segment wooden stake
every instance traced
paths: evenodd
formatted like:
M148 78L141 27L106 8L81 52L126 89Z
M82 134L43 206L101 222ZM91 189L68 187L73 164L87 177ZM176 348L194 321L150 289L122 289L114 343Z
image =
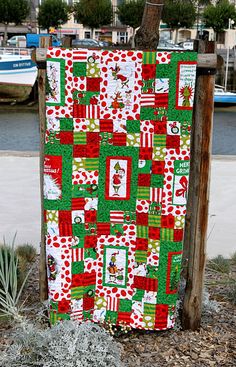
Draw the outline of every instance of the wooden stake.
M45 65L38 64L39 69L38 72L38 83L39 105L39 111L40 145L40 181L41 203L41 234L40 257L39 282L40 282L40 300L43 301L47 299L48 297L47 274L46 259L45 231L44 226L44 207L43 178L44 156L44 144L45 134L46 112L45 100L46 90L46 70ZM52 37L40 37L40 47L46 49L52 45Z
M156 50L159 42L159 28L164 0L146 0L142 21L141 27L139 29L136 33L135 40L136 48L140 50L146 49L147 50Z
M184 250L183 259L186 260L186 288L184 300L183 315L182 323L184 329L196 330L200 328L202 304L202 294L203 288L206 253L206 242L208 218L210 175L211 149L213 120L215 73L215 69L198 70L196 84L196 89L191 148L191 159L189 189L184 244ZM207 51L214 52L212 48L212 43L201 42L199 51L207 54Z

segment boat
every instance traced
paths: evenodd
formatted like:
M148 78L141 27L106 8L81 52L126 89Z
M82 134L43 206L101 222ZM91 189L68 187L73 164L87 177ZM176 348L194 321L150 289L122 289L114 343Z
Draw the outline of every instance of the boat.
M36 81L37 75L37 67L35 63L31 60L31 50L27 49L19 48L21 49L13 48L0 48L0 100L5 102L9 100L22 101L26 100L29 96Z
M217 104L236 104L236 93L227 91L224 90L224 87L217 85L215 86L214 97L214 103Z

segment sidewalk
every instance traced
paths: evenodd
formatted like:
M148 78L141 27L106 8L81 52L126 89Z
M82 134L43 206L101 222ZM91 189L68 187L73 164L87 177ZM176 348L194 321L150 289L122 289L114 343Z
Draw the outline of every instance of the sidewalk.
M38 154L13 152L0 152L0 243L4 235L9 243L17 232L16 243L32 243L39 252L40 234L40 199L39 176L39 158ZM207 255L211 257L221 254L225 256L230 256L236 249L236 156L214 156L212 163L211 188L209 216Z

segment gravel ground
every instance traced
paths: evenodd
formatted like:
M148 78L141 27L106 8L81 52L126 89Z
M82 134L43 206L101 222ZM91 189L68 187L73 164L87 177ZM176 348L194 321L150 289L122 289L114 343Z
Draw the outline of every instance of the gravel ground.
M150 332L134 331L119 337L115 339L121 344L123 361L125 366L129 367L133 366L150 367L173 366L195 367L216 366L236 366L236 350L235 346L236 334L236 307L226 299L227 287L223 284L214 285L215 281L221 280L224 283L225 276L211 271L206 271L206 281L211 298L218 302L208 302L208 306L204 308L201 329L197 332L176 330L172 330L160 332ZM27 316L32 320L37 317L41 308L39 300L38 271L38 257L34 264L33 270L24 293L23 298L27 295ZM11 342L12 326L5 321L0 322L0 350L2 350ZM218 310L215 312L216 304Z

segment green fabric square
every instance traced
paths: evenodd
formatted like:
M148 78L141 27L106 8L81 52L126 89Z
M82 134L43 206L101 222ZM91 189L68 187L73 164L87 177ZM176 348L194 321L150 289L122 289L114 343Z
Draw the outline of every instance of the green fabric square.
M77 236L80 237L84 235L85 235L86 231L85 230L84 224L80 223L82 224L77 223L79 224L73 224L72 227L73 236Z
M109 323L116 324L118 316L118 313L114 311L107 310L106 313L105 320Z
M161 228L160 235L161 242L162 241L174 241L174 229L166 228Z
M92 319L92 315L91 311L83 311L83 316L84 320L88 320Z
M81 145L79 144L84 144L84 146L87 142L87 139L86 132L76 132L78 131L74 132L74 144L78 145L77 144L78 144Z
M86 158L85 163L85 169L88 171L93 171L98 170L99 166L99 159L97 158Z
M74 62L73 65L73 75L77 77L84 76L86 76L86 67L87 63L85 62Z
M148 227L146 226L141 226L137 225L137 237L140 238L148 238Z
M139 162L138 169L138 173L142 173L149 174L151 173L151 169L152 161L150 160L140 160Z
M155 117L154 112L155 112L154 108L148 107L141 107L140 112L140 120L152 120L156 119L153 117Z
M158 277L158 266L155 266L147 265L147 278L157 279Z
M84 289L83 285L82 287L75 287L71 288L71 298L74 299L79 299L83 298Z
M153 145L155 147L166 147L166 135L162 134L164 135L160 134L154 134L154 138Z
M161 227L161 215L149 214L148 217L148 225L152 227Z
M144 80L142 81L143 83L141 92L144 94L147 93L154 93L155 91L155 79L151 79L147 80Z
M141 289L136 289L136 291L132 298L133 301L137 301L141 302L143 299L145 291Z
M97 256L96 250L93 248L85 248L84 251L84 259L91 258L95 260L96 260Z
M137 191L137 198L140 199L146 200L150 200L150 187L142 186L138 186Z
M123 224L113 224L111 225L110 234L115 236L119 236L124 234Z
M76 262L72 262L72 274L80 274L84 272L84 261L80 261Z
M95 295L95 289L96 285L94 284L95 285L90 285L86 287L84 287L83 293L85 296L85 294L90 297L94 297Z
M164 176L162 175L152 174L151 177L151 187L159 188L163 188L164 184Z
M147 52L143 52L143 56L142 63L145 64L156 64L156 52L154 51L145 51Z
M73 119L61 118L60 121L60 130L63 131L72 131L73 129Z
M146 263L147 259L147 251L137 250L136 249L135 256L135 261L138 263Z
M122 312L131 312L132 310L132 301L130 300L124 299L120 299L119 306L119 311Z
M138 120L128 120L127 119L126 124L127 133L139 133L140 131L140 121Z
M50 301L50 307L52 310L56 310L57 312L58 308L58 302L56 302Z

